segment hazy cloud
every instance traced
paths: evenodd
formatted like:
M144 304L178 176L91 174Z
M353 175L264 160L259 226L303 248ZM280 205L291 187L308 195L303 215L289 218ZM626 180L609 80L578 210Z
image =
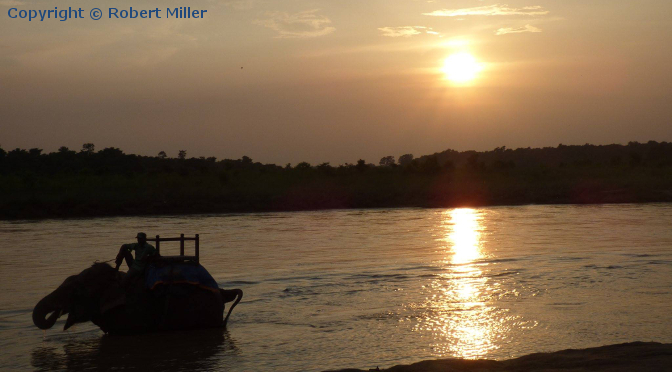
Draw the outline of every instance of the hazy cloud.
M519 8L512 8L505 4L495 4L493 5L459 9L445 9L439 10L429 13L423 13L423 15L432 16L458 17L467 16L504 16L517 15L536 16L548 14L550 12L539 6L530 6Z
M502 35L514 33L523 33L525 32L538 33L543 31L541 29L528 24L522 27L514 28L501 28L496 31L496 35Z
M434 31L430 28L422 26L402 26L398 27L386 27L378 28L383 34L383 36L390 37L409 37L425 33L435 35L439 35L439 32Z
M266 12L267 19L254 21L254 23L272 29L278 33L277 38L304 38L317 37L327 35L335 31L335 28L330 26L331 20L323 15L317 14L318 9L300 12L294 14L290 14L283 12Z

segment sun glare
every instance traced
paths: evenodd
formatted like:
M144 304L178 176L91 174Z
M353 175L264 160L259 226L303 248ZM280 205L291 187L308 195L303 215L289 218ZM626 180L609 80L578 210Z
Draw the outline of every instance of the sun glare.
M467 83L475 79L482 68L478 61L470 54L465 52L461 52L450 55L445 61L443 68L446 78L452 82L462 84Z

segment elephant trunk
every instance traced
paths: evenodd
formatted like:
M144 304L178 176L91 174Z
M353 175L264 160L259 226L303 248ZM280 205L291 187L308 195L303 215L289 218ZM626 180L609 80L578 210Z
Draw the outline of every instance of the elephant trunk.
M49 300L48 296L39 302L35 307L32 314L33 321L35 325L39 328L44 330L49 329L55 324L57 320L63 312L62 308L52 305ZM51 313L48 317L46 316Z
M38 302L38 303L34 308L32 316L34 324L41 329L48 329L52 327L61 315L68 313L70 309L68 302L68 296L71 292L74 284L77 280L77 276L70 276L55 290Z
M240 302L243 296L243 291L240 289L235 289L229 290L219 289L222 296L224 303L234 301L229 310L223 322L223 326L226 327L227 322L230 315L235 306Z

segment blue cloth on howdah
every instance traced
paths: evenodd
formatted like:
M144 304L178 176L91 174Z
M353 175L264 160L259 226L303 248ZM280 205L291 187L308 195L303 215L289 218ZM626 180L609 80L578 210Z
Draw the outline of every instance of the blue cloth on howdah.
M153 265L147 266L146 287L151 289L160 284L173 284L184 283L196 285L205 288L219 291L218 284L205 268L201 265L185 264L172 264L160 267Z

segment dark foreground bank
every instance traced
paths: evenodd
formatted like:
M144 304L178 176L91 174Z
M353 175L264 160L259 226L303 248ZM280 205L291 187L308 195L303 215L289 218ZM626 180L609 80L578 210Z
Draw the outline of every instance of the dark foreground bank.
M549 353L536 353L513 359L501 361L481 360L445 359L425 361L408 365L395 366L381 371L398 372L450 372L454 371L467 372L486 371L490 372L521 371L529 372L538 371L552 371L581 372L585 371L612 372L629 372L633 371L644 372L667 372L672 371L672 344L665 344L650 342L634 342L577 350L572 349ZM352 372L377 371L378 369L361 370L357 369L344 369L336 372Z

